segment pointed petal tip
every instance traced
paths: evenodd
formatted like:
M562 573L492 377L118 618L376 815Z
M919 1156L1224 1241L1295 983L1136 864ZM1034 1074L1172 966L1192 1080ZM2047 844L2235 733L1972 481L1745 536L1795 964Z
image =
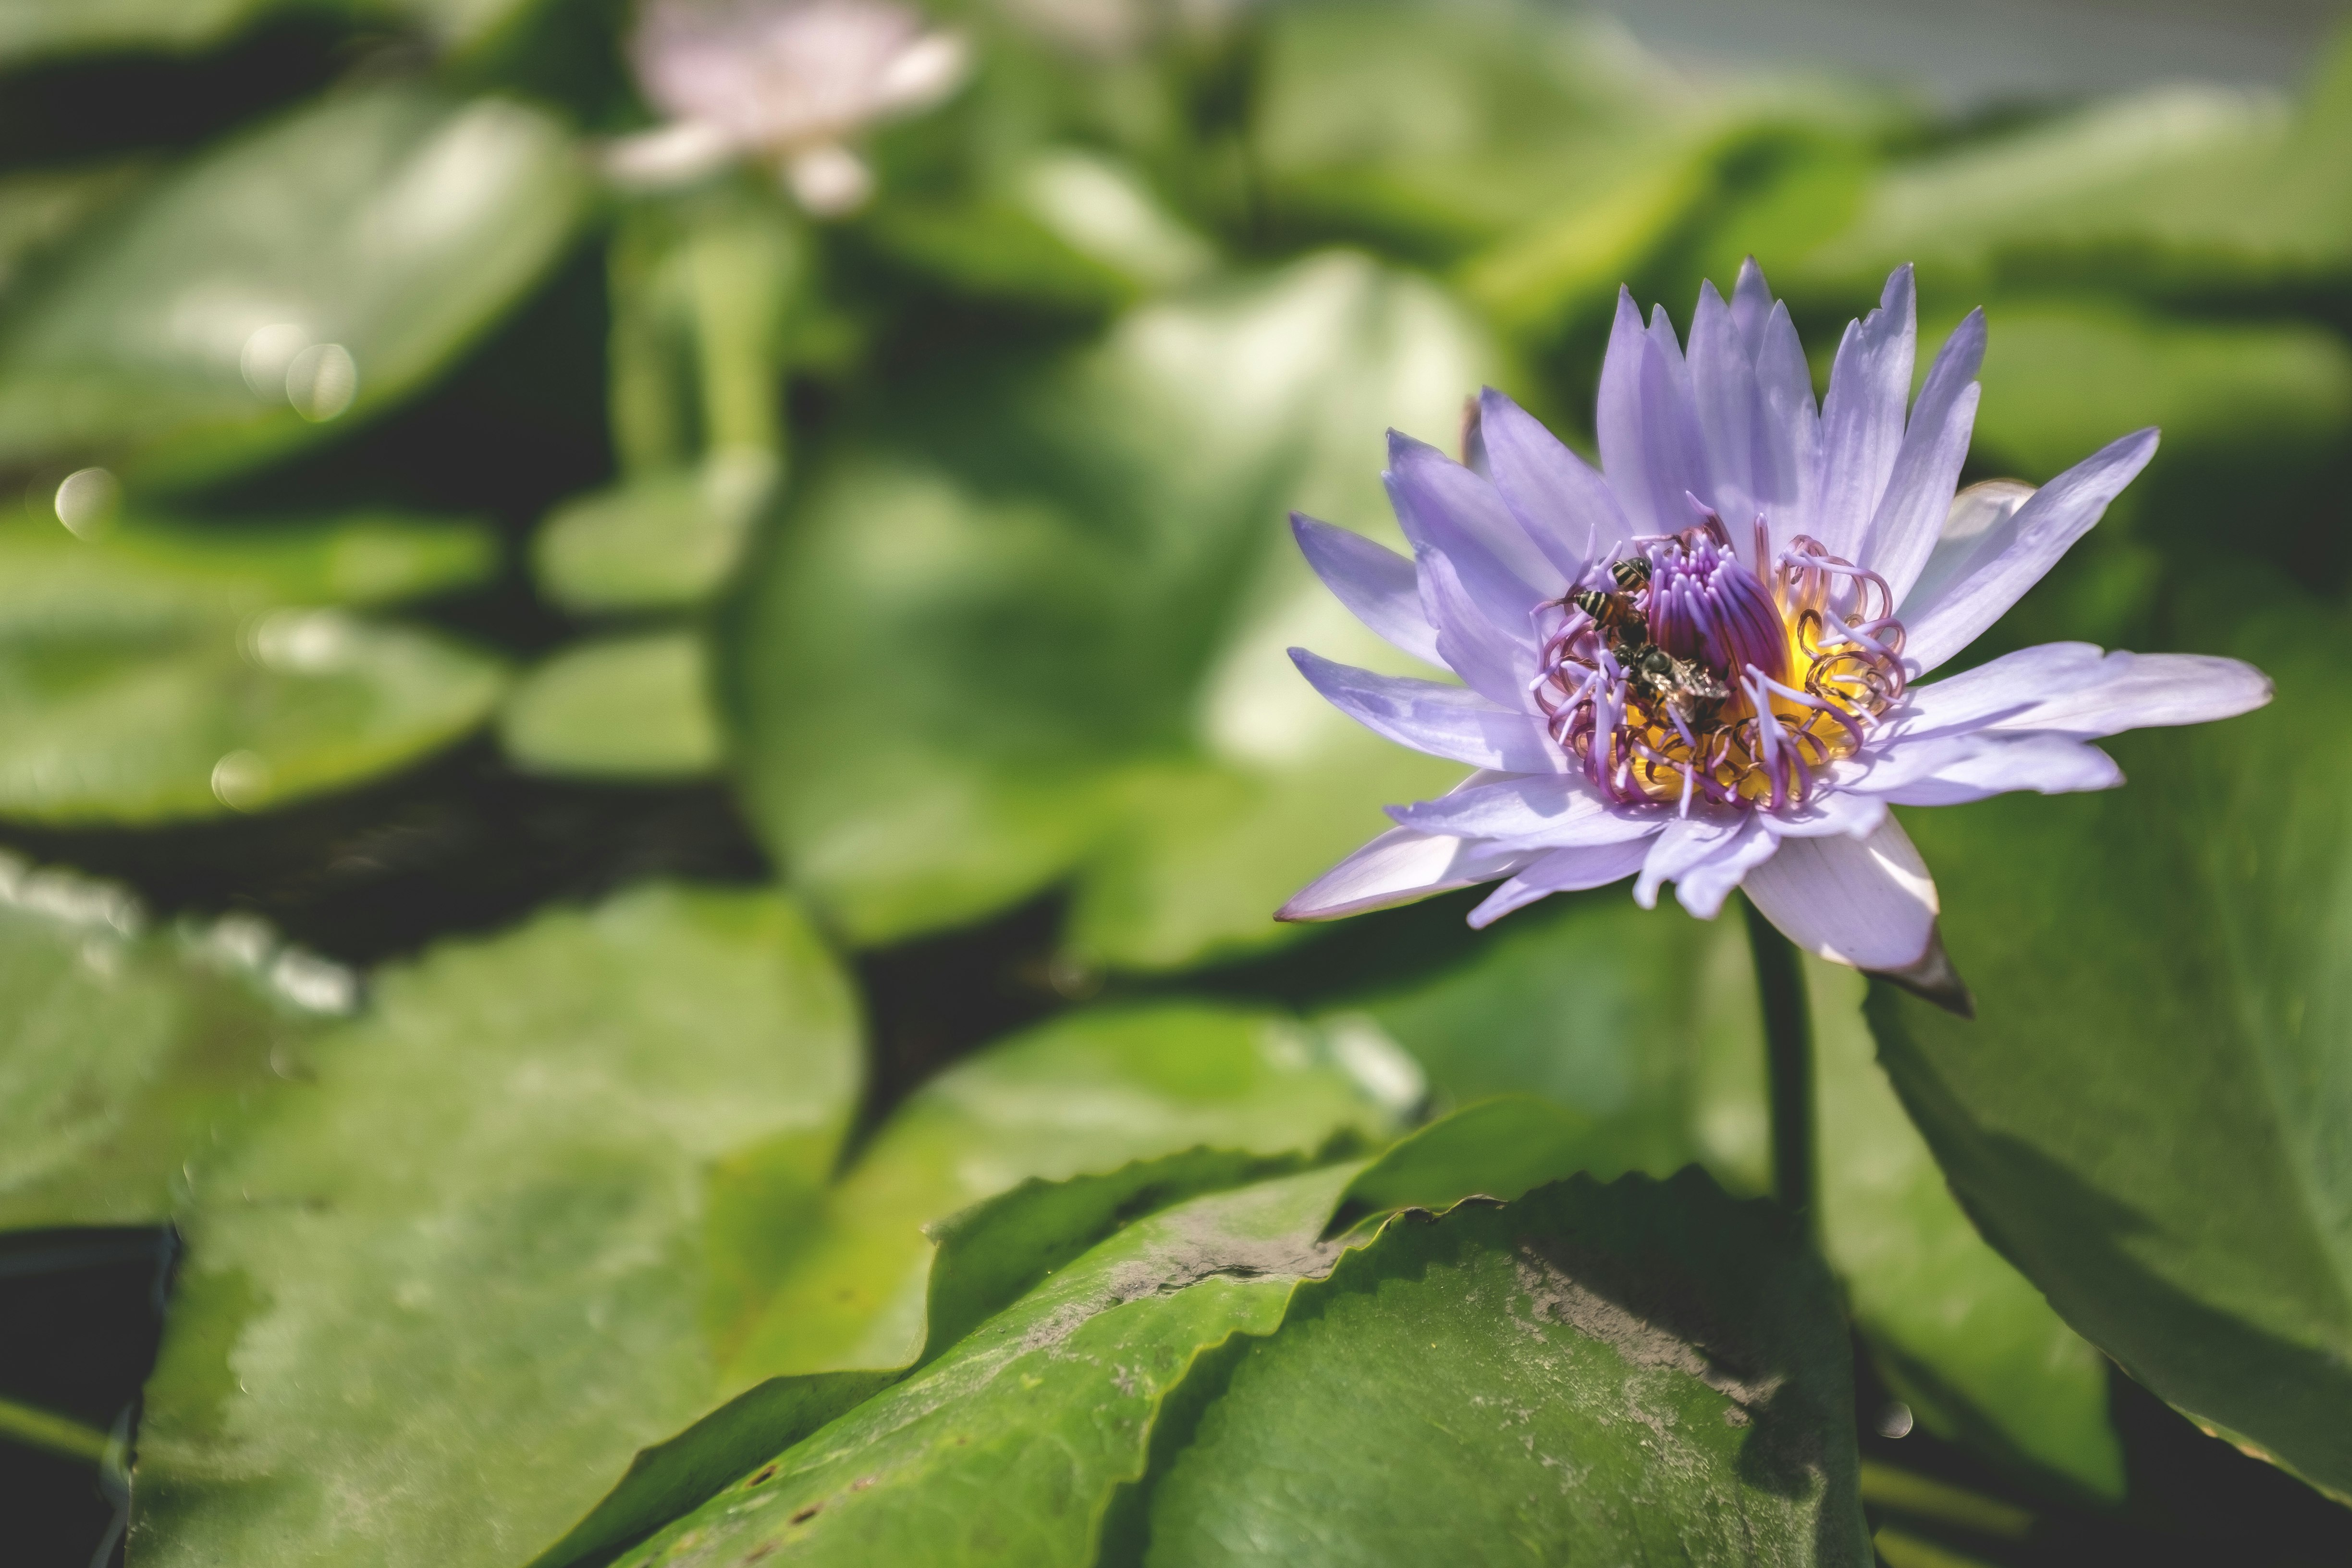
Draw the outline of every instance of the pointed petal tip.
M1900 968L1867 971L1963 1019L1973 1020L1976 1015L1972 994L1952 963L1942 942L1939 924L1931 927L1928 943L1919 958Z

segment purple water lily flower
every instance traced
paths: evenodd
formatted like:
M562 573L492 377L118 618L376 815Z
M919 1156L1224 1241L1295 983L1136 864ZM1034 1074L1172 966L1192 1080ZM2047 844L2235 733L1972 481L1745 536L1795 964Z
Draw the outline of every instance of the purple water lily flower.
M2031 647L1940 682L1921 682L1990 625L2084 533L2157 449L2153 428L2122 437L2040 489L1998 480L1954 495L1976 412L1985 329L1980 310L1953 331L1911 404L1916 332L1912 269L1893 273L1877 310L1848 326L1819 411L1797 333L1751 258L1727 304L1710 282L1701 292L1685 351L1661 307L1647 323L1622 291L1597 402L1598 473L1501 394L1483 394L1461 463L1393 432L1387 483L1413 561L1348 531L1295 515L1297 542L1326 584L1373 631L1463 684L1375 674L1291 650L1306 678L1333 704L1383 737L1478 769L1445 797L1390 810L1396 826L1294 897L1278 919L1331 919L1500 879L1469 920L1479 927L1549 894L1635 878L1635 901L1650 908L1665 882L1692 914L1712 919L1737 886L1800 947L1896 978L1956 1007L1968 1005L1937 937L1937 892L1889 806L1952 805L2016 789L2053 793L2115 787L2122 773L2090 741L2134 728L2213 721L2261 706L2273 689L2251 665L2215 657L2107 653L2081 642Z
M733 157L747 156L770 162L803 207L820 216L838 216L860 206L871 193L872 174L848 144L862 130L880 121L917 111L945 99L963 79L968 53L961 35L931 28L919 12L889 0L650 0L630 45L631 60L647 100L670 119L654 131L621 140L606 150L606 170L624 184L656 187L698 180Z

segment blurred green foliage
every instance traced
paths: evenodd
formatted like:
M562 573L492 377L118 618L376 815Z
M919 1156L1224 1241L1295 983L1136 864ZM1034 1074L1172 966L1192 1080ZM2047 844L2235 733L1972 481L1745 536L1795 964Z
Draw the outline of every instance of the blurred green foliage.
M602 178L614 139L653 123L629 79L626 7L602 0L1 1L0 200L0 832L35 858L100 862L143 893L0 860L0 1226L176 1224L188 1243L138 1440L138 1561L585 1565L771 1547L852 1562L1369 1561L1673 1550L1756 1562L1864 1563L1864 1500L1891 1562L2142 1555L2179 1501L2112 1423L2107 1356L2183 1412L2341 1494L2352 1260L2347 1020L2336 1013L2340 599L2352 571L2352 47L2336 46L2298 95L2178 87L1955 124L1867 85L1689 77L1589 18L1529 4L976 0L936 8L972 46L971 77L948 103L860 139L877 195L837 222L810 218L754 161L663 191ZM2277 706L2213 731L2122 745L2128 790L1914 814L1980 1016L1969 1026L1812 965L1820 1200L1808 1237L1759 1201L1768 1161L1755 996L1739 934L1603 893L1555 900L1473 940L1453 901L1309 932L1269 921L1285 896L1455 772L1366 736L1295 679L1285 646L1402 670L1310 578L1280 523L1290 507L1395 542L1378 478L1387 426L1452 448L1466 394L1493 382L1580 444L1616 288L1683 312L1754 253L1822 358L1895 264L1916 261L1929 342L1979 303L1992 329L1969 478L2044 479L2124 430L2164 426L2157 464L1980 651L2055 637L2241 653L2279 677ZM1979 1498L1856 1460L1847 1320L1864 1363ZM334 900L411 903L406 942L337 945ZM730 844L737 889L686 888L683 819ZM449 793L526 791L538 817L447 826ZM543 865L551 817L593 874Z

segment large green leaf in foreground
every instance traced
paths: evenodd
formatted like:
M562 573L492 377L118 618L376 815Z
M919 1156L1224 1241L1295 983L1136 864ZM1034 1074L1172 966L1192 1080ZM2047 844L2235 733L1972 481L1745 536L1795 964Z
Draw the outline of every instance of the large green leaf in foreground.
M1364 632L1309 574L1280 521L1288 506L1374 531L1392 529L1379 482L1383 425L1451 444L1464 397L1489 370L1492 357L1462 313L1427 285L1352 256L1320 255L1274 276L1129 314L1100 344L1038 370L964 363L911 380L865 440L827 454L754 579L740 635L722 655L741 710L746 803L755 823L856 941L882 941L972 919L1068 876L1077 882L1068 941L1093 960L1167 967L1278 937L1269 915L1290 893L1382 826L1380 805L1442 790L1461 772L1373 739L1314 696L1282 653L1301 642L1349 662L1411 666Z
M2352 1122L2352 999L2345 952L2352 842L2341 782L2352 762L2352 711L2340 676L2352 645L2341 626L2308 615L2261 618L2235 647L2273 674L2280 692L2270 709L2222 724L2115 742L2131 784L2109 795L2057 801L2021 796L1913 817L1914 831L1942 887L1946 942L1979 999L1972 1026L1882 990L1869 1013L1888 1071L1961 1198L1986 1233L2076 1329L2168 1400L2341 1493L2352 1488L2352 1173L2343 1132Z
M1141 1219L987 1322L929 1367L805 1440L622 1560L626 1564L671 1562L699 1549L707 1561L741 1562L788 1546L797 1561L821 1563L1002 1563L1033 1568L1088 1564L1119 1483L1139 1481L1160 1406L1201 1356L1234 1334L1273 1331L1299 1282L1328 1270L1340 1247L1318 1234L1356 1169L1342 1164L1197 1199Z
M33 870L13 858L0 858L0 1229L158 1223L170 1217L187 1195L183 1166L230 1135L282 1074L291 1070L320 1013L349 1005L352 986L348 972L277 942L266 927L247 918L155 934L142 932L138 904L121 889L54 870Z
M379 604L478 582L496 563L490 541L465 523L364 517L270 531L211 529L127 520L87 541L30 520L0 528L0 815L53 824L142 823L254 810L352 784L413 761L468 732L488 716L506 680L499 662L442 634L357 617L333 606Z
M924 1342L934 1251L923 1227L1024 1181L1112 1173L1131 1163L1203 1147L1245 1157L1310 1156L1331 1146L1370 1143L1391 1133L1402 1106L1380 1103L1342 1066L1328 1036L1278 1016L1186 1004L1076 1014L996 1046L940 1075L908 1100L830 1193L815 1230L776 1280L772 1295L740 1328L732 1369L740 1378L822 1370L905 1366Z
M1250 1343L1150 1498L1145 1563L1332 1565L1686 1561L1713 1563L1864 1564L1872 1561L1856 1499L1847 1343L1831 1281L1786 1220L1763 1201L1736 1204L1695 1169L1662 1184L1633 1176L1604 1188L1580 1177L1501 1205L1465 1204L1441 1217L1402 1215L1365 1252L1342 1258L1327 1281L1300 1289L1278 1334Z
M1411 1562L1496 1548L1474 1561L1552 1561L1580 1548L1617 1559L1676 1543L1712 1562L1864 1563L1843 1339L1832 1290L1784 1222L1759 1205L1733 1205L1696 1171L1662 1186L1636 1177L1604 1189L1586 1180L1327 1239L1327 1222L1350 1191L1380 1173L1345 1164L1198 1197L1133 1221L902 1382L781 1453L624 1558L625 1564L740 1562L782 1552L800 1561L1062 1564L1246 1557L1301 1564ZM1496 1129L1486 1117L1453 1150L1444 1126L1420 1140L1423 1176L1451 1172L1444 1202L1480 1188L1470 1169Z
M632 1451L700 1415L721 1394L709 1332L752 1256L813 1202L851 1114L860 1069L852 1003L842 977L797 910L772 895L649 888L584 912L552 912L509 936L449 945L380 979L374 1013L318 1047L247 1135L200 1171L186 1262L142 1428L134 1556L154 1564L306 1562L510 1568L562 1533L623 1470Z
M0 458L17 461L85 453L124 455L133 473L169 481L226 473L297 446L411 392L495 321L551 262L571 233L584 187L566 133L540 111L494 99L459 104L413 88L380 88L333 96L222 145L88 235L48 274L48 284L14 300L0 331Z

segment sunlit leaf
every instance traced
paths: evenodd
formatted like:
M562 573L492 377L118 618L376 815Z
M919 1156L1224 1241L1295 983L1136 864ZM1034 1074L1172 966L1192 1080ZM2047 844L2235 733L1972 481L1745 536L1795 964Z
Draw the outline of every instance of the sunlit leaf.
M1108 1172L1050 1182L1036 1178L926 1227L937 1247L928 1283L922 1363L935 1360L990 1317L1005 1309L1102 1240L1139 1217L1202 1194L1296 1171L1310 1162L1305 1154L1268 1156L1197 1147ZM909 1366L781 1374L762 1381L671 1438L641 1452L612 1492L530 1568L566 1568L640 1539L716 1495L724 1487L902 1377Z
M1334 1009L1331 1023L1360 1016L1414 1056L1440 1096L1463 1106L1496 1094L1530 1093L1575 1112L1584 1124L1576 1166L1605 1176L1637 1169L1661 1177L1702 1158L1726 1174L1761 1169L1762 1052L1745 937L1735 923L1704 924L1674 909L1644 912L1618 887L1581 899L1560 899L1510 917L1477 939L1465 961L1401 985L1372 985Z
M209 1153L296 1063L320 1015L347 1008L354 995L349 972L282 944L250 917L160 933L145 932L137 902L121 889L53 870L36 871L12 857L0 860L0 1229L159 1223L173 1215L186 1195L184 1165Z
M457 104L420 89L383 88L333 96L225 143L133 202L48 272L47 284L15 300L0 330L0 456L15 461L91 453L122 455L127 477L172 483L226 473L308 443L411 393L507 310L560 253L581 206L582 183L567 135L541 111L495 99Z
M2352 1170L2337 1152L2352 1101L2342 949L2347 849L2340 787L2352 721L2339 679L2348 644L2339 625L2309 615L2257 618L2236 646L2277 678L2278 700L2249 718L2112 743L2132 782L2113 794L2053 801L2024 796L1916 816L1910 825L1942 888L1945 939L1977 995L1978 1021L1969 1025L1888 993L1873 995L1869 1016L1889 1073L1969 1212L2074 1328L2173 1404L2339 1492L2352 1492L2352 1430L2343 1420L2352 1354Z
M0 525L0 637L104 636L133 638L238 619L277 606L380 605L478 585L498 569L498 543L488 530L476 523L423 517L362 513L257 528L138 516L98 519L78 538L52 521L28 520Z
M506 751L518 765L531 772L617 779L673 779L707 775L720 761L725 742L709 700L706 640L697 629L680 629L587 639L565 647L521 679L509 695L500 716L499 733Z
M553 603L579 614L682 607L704 601L723 584L739 562L772 491L775 466L762 453L727 453L699 469L656 472L570 501L550 514L533 542L532 571L541 593Z
M1440 789L1459 772L1375 741L1331 711L1297 677L1281 650L1301 642L1344 659L1397 664L1307 574L1279 521L1288 505L1370 529L1391 530L1378 480L1384 424L1446 439L1491 358L1456 310L1427 287L1352 257L1325 255L1255 283L1132 313L1097 347L1034 373L963 363L907 386L887 423L824 461L755 578L740 634L726 650L728 684L741 694L746 802L757 824L855 940L881 941L970 920L1066 876L1078 878L1069 943L1097 962L1159 968L1278 938L1272 909L1384 822L1377 806Z
M1151 1490L1142 1560L1146 1564L1600 1561L1867 1564L1871 1559L1857 1495L1847 1346L1832 1284L1790 1221L1764 1202L1733 1203L1696 1170L1662 1184L1633 1176L1604 1188L1580 1177L1500 1206L1467 1204L1435 1220L1392 1221L1369 1249L1342 1258L1326 1281L1301 1286L1279 1331L1240 1349L1225 1386Z
M2164 474L2183 460L2225 463L2239 470L2270 468L2273 485L2333 457L2352 429L2352 353L2337 334L2311 323L2195 323L2165 320L2094 301L2030 300L1997 301L1988 312L1990 330L1973 452L1977 464L2041 482L2123 434L2152 424L2163 428L2164 447L2147 489L2160 492Z
M1916 261L1924 289L1963 303L2000 281L2077 280L2101 288L2188 293L2222 288L2265 289L2310 279L2340 280L2352 259L2346 150L2352 145L2352 45L2339 44L2326 60L2307 103L2293 107L2273 93L2189 85L2154 89L1985 141L1967 141L1891 168L1873 184L1852 223L1783 277L1800 287L1871 285L1899 261Z
M334 605L367 605L476 583L496 565L493 541L471 524L366 516L264 531L100 518L82 541L54 525L27 521L0 529L0 815L48 824L145 823L257 810L353 784L420 758L478 727L498 700L506 678L498 661L445 635L358 617Z
M152 1563L305 1561L509 1568L560 1536L623 1471L631 1455L727 1396L709 1332L730 1311L746 1257L780 1244L828 1172L851 1114L860 1073L852 1002L843 977L795 909L772 895L648 888L585 912L554 912L506 937L451 944L378 979L373 1014L304 1053L302 1082L281 1086L253 1130L199 1170L186 1260L142 1429L133 1554Z
M1035 1566L1089 1564L1119 1485L1139 1480L1161 1405L1199 1358L1234 1334L1271 1332L1301 1281L1328 1271L1341 1247L1318 1235L1355 1167L1343 1164L1194 1200L1139 1220L979 1329L927 1368L776 1458L619 1561L631 1565L659 1562L699 1545L731 1561L787 1547L803 1561L1004 1563Z
M2107 1419L2107 1364L2064 1324L2034 1287L1980 1238L1880 1071L1860 1007L1865 984L1853 969L1808 959L1804 976L1811 1005L1817 1077L1821 1229L1827 1258L1844 1281L1850 1304L1890 1382L1925 1429L2007 1459L2041 1467L2092 1494L2120 1500L2125 1481L2121 1447Z
M1531 5L1462 7L1404 4L1286 5L1269 15L1258 97L1257 153L1276 210L1288 221L1314 227L1343 224L1412 247L1472 248L1619 195L1653 154L1703 132L1714 105L1696 100L1626 39L1577 18Z
M1422 1139L1481 1165L1498 1158L1464 1142L1463 1129L1493 1121L1492 1137L1549 1179L1583 1169L1605 1176L1633 1169L1662 1177L1696 1160L1735 1186L1759 1191L1766 1182L1763 1058L1747 940L1735 921L1702 925L1675 908L1644 912L1616 889L1516 914L1479 938L1468 959L1406 985L1365 992L1327 1020L1364 1019L1415 1055L1439 1092L1469 1109L1391 1149L1382 1163L1399 1166L1397 1202L1412 1202L1409 1163ZM1820 964L1808 970L1817 1028L1823 1241L1870 1339L1925 1426L2009 1462L2044 1466L2090 1491L2111 1494L2121 1487L2120 1456L2105 1420L2105 1378L2101 1360L2053 1314L2037 1291L1975 1235L1879 1074L1857 1011L1860 982L1850 970ZM1522 1100L1481 1098L1512 1091L1540 1096L1550 1113Z
M924 1226L1033 1177L1055 1181L1202 1147L1245 1156L1304 1155L1385 1137L1402 1107L1381 1104L1340 1064L1326 1037L1281 1016L1183 1003L1074 1015L999 1045L942 1073L910 1098L838 1183L811 1238L786 1263L765 1302L732 1338L732 1368L743 1376L908 1364L924 1342L934 1254Z
M10 63L101 50L191 49L217 40L282 0L77 0L72 4L55 4L48 0L5 0L0 6L0 61Z

